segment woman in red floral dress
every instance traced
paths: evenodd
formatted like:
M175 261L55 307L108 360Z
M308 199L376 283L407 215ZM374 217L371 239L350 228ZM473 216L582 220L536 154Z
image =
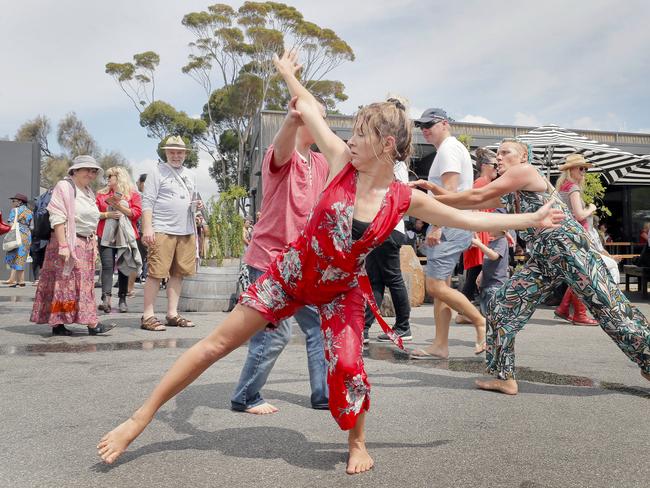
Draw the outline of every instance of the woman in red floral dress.
M306 304L317 305L320 311L327 359L329 363L328 380L331 412L342 429L348 430L349 457L346 470L350 475L372 469L373 461L365 447L365 413L369 406L369 384L363 367L362 338L366 300L376 313L372 292L364 268L365 256L385 239L405 213L434 224L477 230L496 230L537 226L545 227L554 226L563 218L562 214L545 207L535 214L491 215L457 211L440 204L426 195L394 180L393 163L409 157L411 142L411 123L402 104L396 100L373 104L360 110L355 122L354 133L347 145L331 131L321 115L319 104L294 76L299 68L295 51L275 59L276 68L287 84L296 107L330 165L330 178L301 235L240 298L240 303L211 334L188 350L177 360L142 406L127 420L102 438L98 446L98 454L107 463L112 463L145 428L162 405L186 387L213 363L241 345L251 336L274 322L293 314L296 309ZM401 348L401 340L381 321L382 326Z

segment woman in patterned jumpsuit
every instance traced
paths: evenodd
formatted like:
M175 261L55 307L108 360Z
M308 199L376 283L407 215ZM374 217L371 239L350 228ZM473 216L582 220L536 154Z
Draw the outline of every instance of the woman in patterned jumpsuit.
M297 109L330 165L330 178L302 233L252 286L241 296L239 304L211 334L188 350L177 360L145 402L129 419L103 437L98 446L98 454L107 463L112 463L143 430L163 404L185 388L213 363L241 345L250 337L269 324L293 314L296 309L306 304L317 305L320 310L327 359L329 363L328 379L331 412L342 429L348 430L349 457L346 472L353 474L369 470L374 464L365 447L365 412L369 407L369 387L362 361L362 337L366 299L373 306L372 293L364 268L365 256L385 239L405 212L424 221L453 227L480 230L556 226L564 217L562 213L550 210L550 205L533 214L511 215L489 215L457 211L439 203L402 183L394 181L393 164L410 156L411 123L402 104L396 101L373 104L360 110L355 123L354 132L347 145L331 131L321 115L319 104L294 76L299 67L295 51L275 59L276 67L287 84ZM365 229L353 239L353 227Z
M450 195L443 189L421 180L413 184L431 190L439 201L457 208L488 208L502 205L500 198L505 195L505 205L510 213L531 212L550 201L568 215L560 227L553 229L527 229L519 234L528 244L530 258L521 270L515 273L503 287L499 289L492 301L487 324L490 329L487 339L487 367L497 378L493 380L476 382L478 387L514 395L519 391L515 376L515 359L514 340L517 333L528 321L538 304L562 281L586 304L603 329L624 353L640 367L642 376L650 381L650 325L638 308L632 306L613 280L598 252L594 249L582 226L574 218L555 190L533 166L528 164L529 150L527 144L514 140L503 140L497 155L498 170L501 176L487 186Z

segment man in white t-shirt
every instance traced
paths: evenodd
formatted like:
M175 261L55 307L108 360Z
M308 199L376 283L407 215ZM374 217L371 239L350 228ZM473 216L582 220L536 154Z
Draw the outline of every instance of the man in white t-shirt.
M427 291L434 301L434 315L436 334L431 346L413 351L411 357L415 359L443 359L448 357L448 339L452 308L470 319L476 328L477 335L475 352L480 354L485 348L485 319L461 292L450 287L451 277L463 251L470 247L473 233L466 230L430 225L426 240L427 248L426 285ZM451 135L449 123L450 119L445 111L439 107L425 110L420 119L414 121L416 127L420 128L425 139L436 147L436 155L429 172L428 180L452 192L458 192L473 188L473 168L471 158L466 147Z

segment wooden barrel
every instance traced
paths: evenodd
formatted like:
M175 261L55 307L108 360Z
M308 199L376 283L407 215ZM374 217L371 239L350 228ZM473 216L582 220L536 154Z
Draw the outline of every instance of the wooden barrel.
M238 288L239 266L223 266L221 267L200 267L195 275L184 278L179 303L179 311L184 312L214 312L229 311L234 305L238 298Z

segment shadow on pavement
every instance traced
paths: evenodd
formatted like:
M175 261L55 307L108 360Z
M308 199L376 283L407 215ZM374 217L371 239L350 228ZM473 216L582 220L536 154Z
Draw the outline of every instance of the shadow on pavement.
M329 471L334 470L336 465L347 461L347 445L343 443L333 443L311 442L301 433L290 429L264 426L226 429L214 432L199 431L195 434L180 440L153 443L125 453L116 464L111 466L99 462L89 468L97 472L107 472L142 456L159 452L194 450L218 451L227 456L235 458L266 459L278 459L296 467L314 470ZM394 449L423 448L431 448L448 444L451 440L439 440L423 443L377 442L371 442L367 444L369 450L384 448Z

